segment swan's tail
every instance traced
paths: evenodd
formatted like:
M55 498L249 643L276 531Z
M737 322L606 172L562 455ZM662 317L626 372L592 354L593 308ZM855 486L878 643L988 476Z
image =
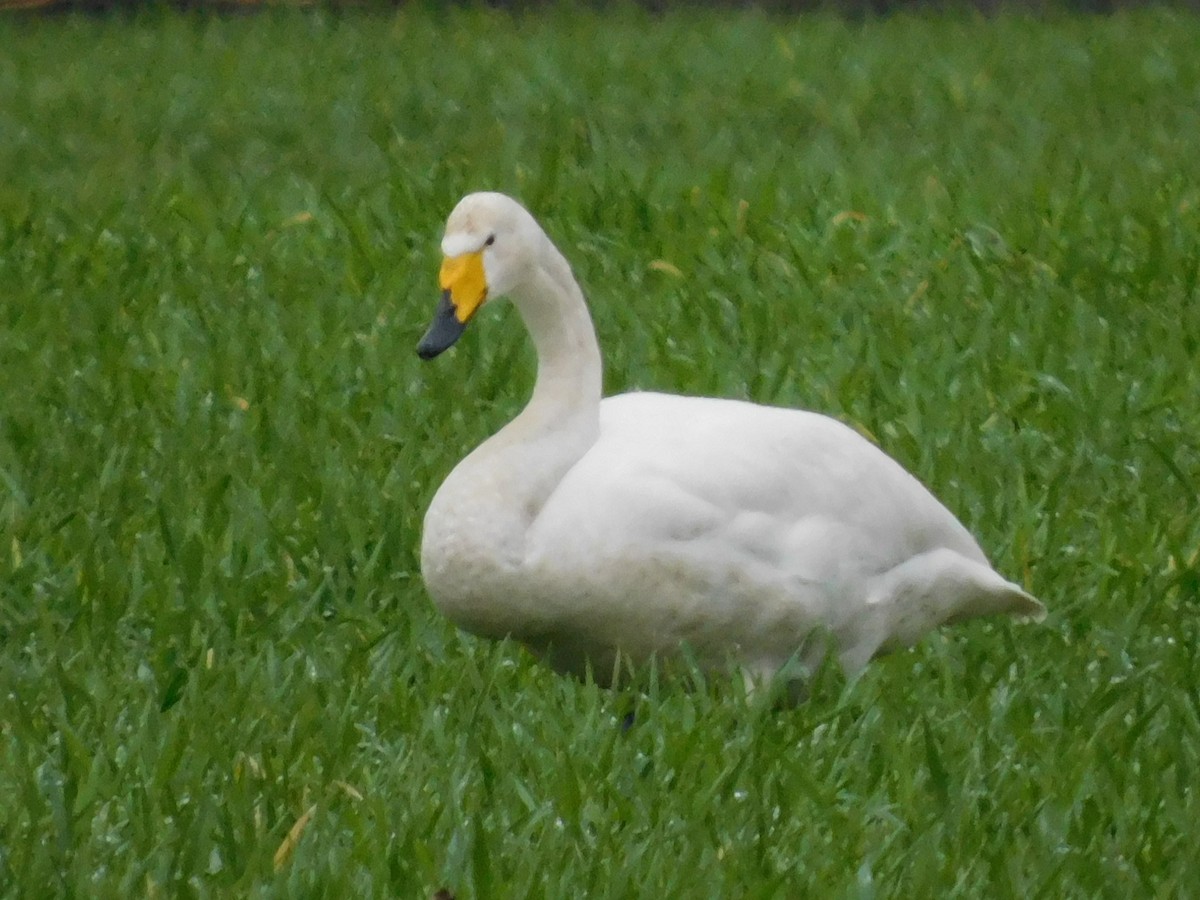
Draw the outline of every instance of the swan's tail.
M1047 615L1044 606L1034 597L1015 584L1006 580L983 562L968 558L948 548L942 548L912 558L879 577L870 593L863 616L856 623L854 638L839 653L844 668L851 673L860 669L873 657L914 644L927 632L940 626L983 616L1006 614L1025 620L1040 621Z
M1007 595L1007 607L997 611L1007 613L1022 621L1037 623L1043 621L1046 616L1046 608L1040 601L1020 588L1010 582L1008 585L1010 589Z
M1022 621L1039 622L1045 619L1046 609L1041 602L1017 585L1005 579L985 564L964 558L948 550L938 551L941 567L928 587L945 598L947 615L942 624L949 624L980 616L1007 614Z

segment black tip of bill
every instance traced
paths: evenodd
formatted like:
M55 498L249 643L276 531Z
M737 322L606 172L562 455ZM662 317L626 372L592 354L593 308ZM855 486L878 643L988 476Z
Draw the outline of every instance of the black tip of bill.
M433 320L417 347L417 353L424 360L433 359L454 344L465 330L465 324L459 321L455 314L455 310L450 298L450 290L444 290L435 312Z

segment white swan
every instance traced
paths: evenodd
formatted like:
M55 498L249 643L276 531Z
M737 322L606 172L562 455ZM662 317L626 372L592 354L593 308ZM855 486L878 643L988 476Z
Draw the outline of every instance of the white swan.
M831 640L845 671L855 672L880 653L910 645L936 626L980 615L1004 612L1040 620L1045 610L1036 599L995 572L970 534L913 476L850 428L824 415L729 400L639 392L601 399L601 358L587 306L567 262L526 209L502 193L479 193L466 196L450 214L442 243L441 302L417 352L428 360L450 347L485 300L510 295L535 343L539 368L531 400L514 420L461 461L440 486L425 516L420 565L427 589L440 610L463 629L489 638L518 638L557 670L608 679L619 653L636 663L688 645L692 659L709 670L735 661L753 678L770 677L793 658L813 666Z

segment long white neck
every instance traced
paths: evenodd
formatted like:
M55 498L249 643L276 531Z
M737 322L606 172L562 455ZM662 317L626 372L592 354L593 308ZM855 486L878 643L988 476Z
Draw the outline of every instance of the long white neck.
M598 439L602 372L600 354L588 308L565 260L544 235L538 235L543 245L526 278L510 293L537 350L538 374L532 397L518 416L469 455L448 477L428 510L423 547L423 574L440 589L445 603L459 590L467 594L466 573L475 569L476 580L492 578L518 569L525 555L525 533L563 478Z
M567 472L596 441L599 431L599 406L601 397L602 363L594 329L584 298L565 260L545 235L541 235L540 263L533 266L529 277L512 294L512 299L529 332L537 351L538 369L533 393L522 413L476 451L492 465L507 470L513 478L513 490L522 492L521 507L534 516Z
M544 234L541 261L520 291L514 293L513 300L530 334L537 352L538 370L533 394L525 409L509 427L528 439L547 430L582 429L591 440L595 439L602 386L602 363L593 325L585 301L566 261Z

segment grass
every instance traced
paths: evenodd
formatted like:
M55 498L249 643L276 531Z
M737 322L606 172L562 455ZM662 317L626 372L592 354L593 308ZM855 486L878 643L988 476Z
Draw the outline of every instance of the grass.
M1099 18L942 15L856 22L737 13L552 12L525 16L412 8L396 13L0 20L0 812L0 892L7 896L429 896L442 887L461 897L1179 897L1195 890L1200 740L1200 60L1200 20L1159 10ZM848 683L825 671L803 708L775 713L720 677L693 694L652 677L616 694L552 676L516 649L462 637L436 615L421 587L416 551L423 508L453 463L518 409L532 384L531 355L514 315L483 315L452 354L423 366L412 351L436 300L437 235L459 195L486 186L522 196L572 259L597 316L611 392L642 386L818 408L859 426L930 485L979 537L998 568L1043 598L1051 612L1043 627L980 622L939 633Z

